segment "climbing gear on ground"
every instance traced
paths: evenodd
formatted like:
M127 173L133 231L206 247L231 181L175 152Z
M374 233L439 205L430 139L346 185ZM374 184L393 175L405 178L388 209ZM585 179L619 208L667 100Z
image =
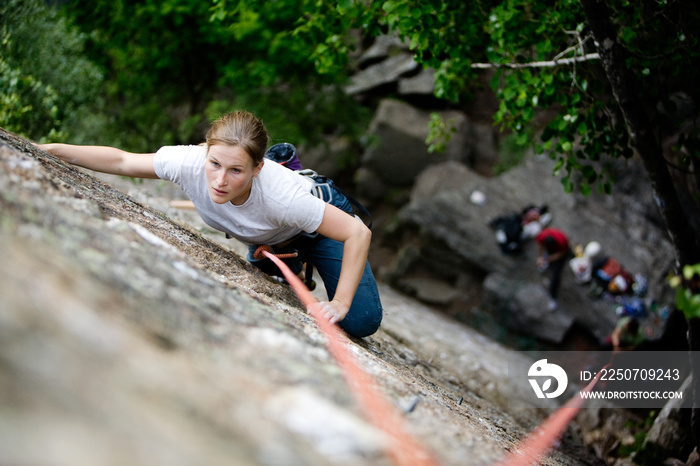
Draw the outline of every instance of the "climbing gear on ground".
M516 254L521 252L523 243L522 240L522 219L521 214L513 213L495 218L489 222L489 226L495 230L496 241L500 249L503 254Z

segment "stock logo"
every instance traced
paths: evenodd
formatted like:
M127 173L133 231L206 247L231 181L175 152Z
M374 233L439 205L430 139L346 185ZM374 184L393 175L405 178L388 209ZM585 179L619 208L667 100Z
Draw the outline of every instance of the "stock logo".
M538 398L555 398L561 395L566 389L568 382L568 378L566 372L559 365L555 364L547 363L547 359L542 359L535 362L530 368L528 372L528 379ZM551 392L553 380L556 380L556 388Z

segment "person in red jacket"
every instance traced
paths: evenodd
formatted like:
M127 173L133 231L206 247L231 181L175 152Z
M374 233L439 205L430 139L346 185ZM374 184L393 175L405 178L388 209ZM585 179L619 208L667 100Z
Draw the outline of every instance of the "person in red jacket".
M560 285L562 272L571 254L568 237L561 230L549 227L542 230L535 239L538 246L538 251L537 264L540 270L550 269L550 278L549 289L550 299L548 307L551 312L556 309L557 305L556 301Z

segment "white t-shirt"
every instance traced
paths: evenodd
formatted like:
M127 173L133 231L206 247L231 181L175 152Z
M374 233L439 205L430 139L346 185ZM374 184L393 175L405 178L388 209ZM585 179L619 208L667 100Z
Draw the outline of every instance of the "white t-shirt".
M159 178L169 180L178 184L193 203L199 215L209 226L226 233L249 245L269 244L274 245L291 239L302 231L312 233L321 225L326 202L310 194L313 184L311 180L270 160L266 159L258 176L254 178L249 198L243 205L237 206L230 203L218 204L211 200L208 190L205 172L206 146L166 146L159 149L154 157L154 170Z

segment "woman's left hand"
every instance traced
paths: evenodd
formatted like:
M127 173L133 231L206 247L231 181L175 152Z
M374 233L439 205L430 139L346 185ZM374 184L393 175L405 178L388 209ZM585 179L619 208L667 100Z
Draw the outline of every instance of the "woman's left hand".
M317 303L314 307L318 317L327 319L331 323L336 323L344 319L349 309L350 308L338 300L334 300L330 302L324 301Z

